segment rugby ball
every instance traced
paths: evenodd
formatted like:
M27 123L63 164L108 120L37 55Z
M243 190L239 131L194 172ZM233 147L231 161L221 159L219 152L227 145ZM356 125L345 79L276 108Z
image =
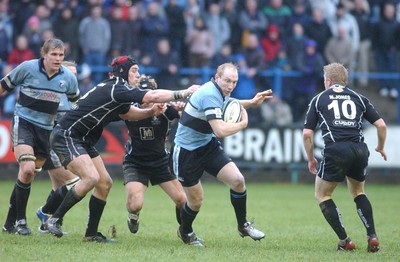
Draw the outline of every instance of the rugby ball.
M234 98L230 98L224 103L222 115L223 121L230 123L236 123L240 121L241 117L241 104L239 100Z

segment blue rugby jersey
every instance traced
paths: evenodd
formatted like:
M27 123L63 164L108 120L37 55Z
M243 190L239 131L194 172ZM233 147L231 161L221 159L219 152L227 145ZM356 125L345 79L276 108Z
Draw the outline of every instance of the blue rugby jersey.
M222 119L222 110L224 101L229 97L224 97L222 91L215 82L212 80L205 84L191 96L182 113L174 140L175 144L187 150L193 151L194 150L209 143L214 136L213 131L208 121L214 119Z
M20 64L1 80L2 86L9 92L13 91L16 87L20 88L18 100L16 104L14 114L39 127L49 130L53 130L54 121L62 95L66 95L70 101L76 101L79 97L79 92L77 80L75 75L65 68L61 67L58 73L57 73L49 79L43 66L43 59L33 59Z

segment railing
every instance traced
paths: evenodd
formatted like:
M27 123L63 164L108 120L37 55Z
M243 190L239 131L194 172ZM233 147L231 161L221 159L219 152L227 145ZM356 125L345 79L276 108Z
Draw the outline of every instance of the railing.
M277 68L273 69L264 70L259 73L259 76L271 78L272 88L275 94L281 97L282 93L282 84L284 78L290 78L297 77L301 76L301 72L295 71L290 71L282 70ZM202 68L181 68L179 71L180 76L191 75L196 75L200 76L202 84L207 81L215 74L216 68L204 67ZM379 79L389 79L400 80L400 73L383 73L379 72L363 73L354 72L349 75L350 79L364 78L381 80ZM154 67L147 67L141 66L140 70L142 74L147 74L156 75L159 70ZM110 71L110 68L107 66L92 66L91 68L92 72L101 72L106 73ZM397 123L400 124L400 98L397 101ZM5 64L4 62L0 64L0 75ZM397 86L399 92L400 94L400 85ZM80 66L78 66L78 71L80 71Z

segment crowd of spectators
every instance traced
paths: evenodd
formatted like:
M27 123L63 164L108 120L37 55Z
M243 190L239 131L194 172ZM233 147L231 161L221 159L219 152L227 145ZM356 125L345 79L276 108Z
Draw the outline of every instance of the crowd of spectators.
M48 38L57 37L64 41L67 47L65 59L75 61L81 67L80 82L86 87L107 77L104 67L110 64L112 58L119 55L133 55L143 66L156 67L159 73L155 76L163 88L175 89L183 77L178 70L183 67L197 68L212 67L231 60L239 65L241 74L237 89L234 94L239 98L252 97L255 92L271 87L267 78L258 74L261 70L277 68L302 72L300 79L286 80L280 101L291 105L294 121L302 121L306 106L321 84L323 63L342 62L349 70L361 73L354 86L367 87L369 83L366 75L372 67L379 72L397 72L397 53L400 43L400 0L85 0L22 0L18 1L0 0L0 58L3 75L22 61L40 57L41 44ZM384 97L397 98L398 82L390 79L382 79L379 83L379 94ZM8 115L11 104L6 97L0 98L3 115ZM194 74L186 77L188 82L199 82L198 76ZM263 114L257 113L252 121L260 121Z

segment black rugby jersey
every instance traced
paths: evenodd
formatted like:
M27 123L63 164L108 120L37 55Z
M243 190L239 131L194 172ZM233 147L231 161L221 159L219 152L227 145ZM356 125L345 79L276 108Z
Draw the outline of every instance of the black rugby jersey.
M135 157L135 159L140 160L155 161L161 159L167 155L167 152L165 146L166 139L169 129L169 122L179 117L179 113L171 106L167 105L167 109L164 114L138 121L125 121L129 134L129 139L126 148L126 154Z
M119 118L118 114L124 114L128 112L132 102L141 103L143 98L147 91L134 87L130 87L126 81L119 77L113 77L100 83L79 99L77 103L71 107L73 108L65 114L58 124L64 129L71 131L71 136L89 142L93 147L100 138L104 127L111 122Z
M367 98L346 87L335 85L330 88L322 92L313 98L309 105L304 125L304 128L314 130L318 124L319 124L325 144L348 141L359 142L363 142L363 134L362 130L363 118L372 124L381 117ZM338 87L343 87L343 92L335 92L334 89Z

